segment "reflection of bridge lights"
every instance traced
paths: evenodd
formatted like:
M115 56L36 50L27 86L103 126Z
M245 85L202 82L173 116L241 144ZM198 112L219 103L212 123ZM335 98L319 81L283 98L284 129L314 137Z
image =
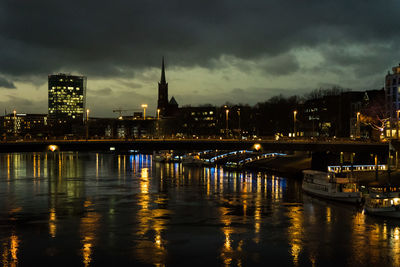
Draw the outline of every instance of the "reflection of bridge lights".
M50 209L49 224L49 232L52 238L53 236L53 239L56 235L56 213L54 208L52 208Z
M10 246L11 258L14 264L18 262L18 256L17 258L19 244L19 240L17 236L13 234L12 235L10 239Z
M162 247L162 243L161 236L158 232L155 237L155 243L157 248L161 248Z
M141 171L141 177L147 179L148 177L148 168L143 168Z

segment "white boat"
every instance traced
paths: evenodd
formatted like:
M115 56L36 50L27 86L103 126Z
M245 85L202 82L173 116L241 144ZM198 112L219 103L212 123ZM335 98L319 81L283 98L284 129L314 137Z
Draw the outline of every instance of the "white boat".
M353 203L360 203L362 198L361 192L358 189L357 183L352 182L347 178L343 178L335 177L335 173L329 173L320 171L312 170L304 170L303 173L304 176L302 185L302 189L309 194L329 199L334 200Z
M400 218L400 192L391 192L393 191L385 192L382 190L377 191L371 190L369 194L366 195L365 200L364 208L365 212L372 215L388 217Z

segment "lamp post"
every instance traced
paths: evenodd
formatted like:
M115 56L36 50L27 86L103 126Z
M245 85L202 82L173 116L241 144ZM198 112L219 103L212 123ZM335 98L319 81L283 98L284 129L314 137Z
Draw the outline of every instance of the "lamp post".
M237 111L238 115L238 121L239 135L239 139L241 135L241 123L240 114L241 116L240 112L240 108L239 107Z
M397 139L399 139L399 114L400 110L398 110L396 111L397 117L397 123L396 121L397 129Z
M86 111L86 140L88 140L89 134L89 114L90 110L88 108Z
M296 119L297 111L295 111L297 110L293 111L293 117L294 115L293 119L294 118L293 122L294 124L293 128L294 132L294 137L296 137Z
M13 116L14 120L14 136L17 136L17 126L16 115L16 111L14 108L13 112L14 118Z
M357 126L356 133L356 138L360 138L360 122L359 120L360 116L360 112L357 112L357 121L356 128Z
M226 109L226 133L228 136L228 124L229 116L228 118L229 113L229 109Z
M158 137L160 136L160 127L159 123L160 115L160 109L157 109L157 130L156 128Z
M143 116L144 121L146 118L146 108L149 106L147 104L143 104L140 106L144 109Z

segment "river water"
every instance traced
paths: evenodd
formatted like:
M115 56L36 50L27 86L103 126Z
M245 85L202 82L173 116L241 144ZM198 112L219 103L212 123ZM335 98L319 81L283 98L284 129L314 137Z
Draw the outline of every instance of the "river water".
M333 203L310 197L301 193L301 181L261 173L241 172L228 172L220 168L189 168L177 163L171 164L153 163L150 155L123 155L65 152L61 153L22 153L0 154L0 261L3 266L117 266L124 265L147 266L208 266L352 266L365 265L400 266L400 221L371 217L363 214L361 209L350 205Z

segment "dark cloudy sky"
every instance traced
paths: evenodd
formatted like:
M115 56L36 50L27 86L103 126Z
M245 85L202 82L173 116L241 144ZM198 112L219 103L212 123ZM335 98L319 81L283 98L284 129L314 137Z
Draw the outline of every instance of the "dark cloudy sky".
M87 104L93 116L113 116L112 109L120 107L132 109L139 108L141 103L147 103L153 112L156 108L157 82L160 78L161 56L166 56L167 74L170 96L174 95L180 105L209 103L222 104L226 102L254 104L281 93L285 95L302 94L316 88L335 85L356 90L382 88L385 73L400 62L400 1L396 0L328 0L256 0L252 1L234 0L181 0L108 0L86 1L0 0L0 108L15 109L21 112L47 112L47 74L63 72L88 76Z

